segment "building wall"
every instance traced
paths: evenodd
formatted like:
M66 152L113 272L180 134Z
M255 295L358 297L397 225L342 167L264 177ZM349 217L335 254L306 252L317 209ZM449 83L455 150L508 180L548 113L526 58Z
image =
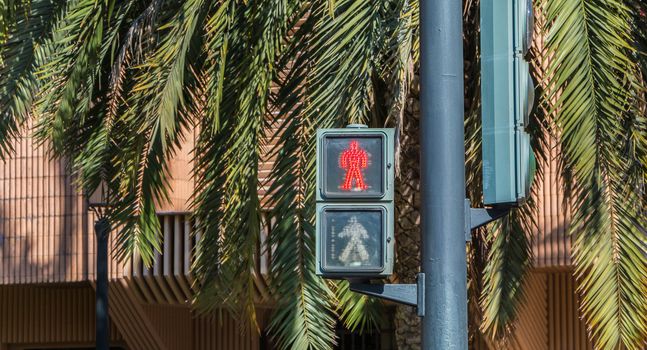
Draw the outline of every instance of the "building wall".
M587 335L586 328L578 313L579 301L574 287L575 283L571 271L560 272L554 271L552 272L534 272L529 274L526 280L526 284L524 300L518 312L518 317L513 326L512 334L503 348L513 350L590 350L594 348ZM500 347L490 345L489 349L496 349ZM486 349L489 347L481 345L478 349Z
M519 349L538 350L547 349L549 335L547 330L548 322L547 275L542 273L531 273L527 275L526 282L524 300L522 306L518 312L518 318L514 326L514 332L511 338L511 344L514 349Z
M95 315L94 292L88 283L77 283L66 285L24 285L0 286L0 344L14 347L32 344L47 345L90 346L94 343L95 335ZM115 345L120 345L124 343L124 339L113 322L110 327L111 331L110 338Z
M133 299L125 287L119 287L111 283L110 293L111 339L112 345L132 350L185 350L189 349L202 350L250 350L259 348L259 335L248 323L236 321L225 309L205 314L198 314L188 305L170 305L142 303ZM95 316L94 291L90 283L76 283L61 285L24 285L0 286L0 349L18 349L31 346L64 348L83 347L93 347L95 337Z
M560 153L559 142L548 130L544 130L545 142L542 146L545 160L538 156L538 171L535 179L534 196L538 207L537 218L537 228L533 236L532 249L534 257L534 267L538 269L553 270L568 270L571 265L571 242L568 232L569 222L569 208L565 200L565 194L558 161ZM548 54L545 45L547 37L543 30L546 26L546 14L545 9L535 6L535 33L533 41L533 72L538 89L546 90L548 71L552 56ZM547 104L554 104L557 97L553 96L551 101L547 103L538 103L536 107L541 114L548 115L553 112L548 110Z
M193 349L198 350L225 349L248 350L254 350L259 349L260 340L257 331L252 328L249 324L236 322L228 313L224 312L200 316L193 319L193 331L192 335L193 341Z
M15 152L0 164L0 284L55 283L88 281L94 279L95 264L95 241L93 232L94 215L88 211L83 195L76 187L67 163L63 160L53 160L48 154L46 146L37 144L28 131L14 141ZM157 211L168 219L162 219L163 237L166 242L163 251L156 255L155 263L150 269L140 266L136 255L133 263L122 264L111 258L109 272L112 279L121 278L125 275L141 273L143 277L158 275L183 275L188 278L191 254L195 239L190 239L190 227L174 227L179 223L169 218L187 215L190 197L193 191L193 182L191 178L191 152L194 142L194 132L187 132L185 141L169 164L170 182L170 202L157 204ZM259 169L259 197L265 194L266 184L273 160L265 156L266 160ZM182 255L184 261L169 261L172 254L176 257ZM263 148L266 154L272 146L271 142L265 142ZM171 242L180 242L183 251L178 251L179 246ZM111 245L116 245L116 238L113 234ZM175 237L182 230L181 236Z
M547 319L548 339L548 349L571 350L592 350L593 346L588 336L585 323L581 318L577 310L579 307L579 299L575 289L575 281L571 271L555 272L546 274L547 278L548 320Z
M15 143L15 153L12 158L0 163L0 284L58 282L72 282L86 280L88 276L89 243L87 239L84 202L72 185L72 178L65 169L67 165L64 161L50 161L44 147L35 145L30 137L24 137Z
M196 314L188 304L176 305L143 302L134 297L127 284L112 282L110 292L111 338L116 345L120 345L127 349L183 349L250 350L259 348L260 340L258 334L246 323L238 322L224 310L202 315ZM90 346L94 340L94 291L89 283L76 283L65 285L24 285L0 286L0 344L12 347L31 345L68 346ZM534 272L528 276L525 300L520 310L513 334L505 345L497 346L490 345L489 349L542 350L589 350L594 348L587 339L585 325L577 316L578 300L573 288L574 284L570 272ZM488 349L487 343L482 342L474 349Z
M532 237L532 250L534 258L533 266L538 269L567 269L572 265L571 256L571 240L568 232L569 222L569 209L565 199L563 184L557 161L558 150L557 141L549 137L546 156L548 160L544 162L539 162L540 169L536 177L533 196L536 201L538 210L536 219L537 226Z
M0 165L0 284L55 283L94 280L95 243L93 231L94 216L88 212L84 197L74 184L75 179L70 173L67 163L63 160L53 160L48 154L46 146L37 144L27 131L14 142L15 152ZM172 179L169 203L158 204L158 212L163 213L186 213L193 186L190 176L190 153L193 143L193 135L189 133L187 139L169 166ZM112 259L110 269L111 278L119 278L123 276L125 266Z
M87 216L87 210L82 194L74 187L74 178L69 173L66 162L62 160L51 160L44 145L36 144L26 131L15 143L15 154L4 162L0 162L0 274L0 284L51 282L73 282L93 279L94 241L92 226L93 218ZM567 269L571 265L570 252L570 238L568 234L568 208L563 201L564 193L556 159L558 151L556 141L548 139L547 161L538 165L541 169L536 180L534 197L537 202L537 226L532 238L532 248L535 267L539 269ZM157 205L159 212L170 214L186 213L193 188L191 177L191 152L194 142L193 132L187 132L185 142L169 165L171 179L171 202ZM264 196L273 160L267 156L259 168L259 195ZM118 265L112 265L113 279L121 276L123 267ZM268 134L264 143L264 153L268 153L272 145Z

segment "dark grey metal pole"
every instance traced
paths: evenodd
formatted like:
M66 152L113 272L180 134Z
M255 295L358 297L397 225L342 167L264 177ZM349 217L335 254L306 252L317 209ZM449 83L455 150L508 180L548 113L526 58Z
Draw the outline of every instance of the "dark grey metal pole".
M109 326L108 303L108 241L110 230L110 224L107 218L100 218L95 223L95 231L97 248L96 257L96 350L109 350Z
M466 246L464 231L465 220L464 130L462 23L462 0L420 0L421 48L421 93L420 97L421 111L420 133L421 145L421 180L422 210L421 214L422 254L422 271L425 275L425 314L422 321L422 349L446 350L455 349L466 350L468 346L467 321Z

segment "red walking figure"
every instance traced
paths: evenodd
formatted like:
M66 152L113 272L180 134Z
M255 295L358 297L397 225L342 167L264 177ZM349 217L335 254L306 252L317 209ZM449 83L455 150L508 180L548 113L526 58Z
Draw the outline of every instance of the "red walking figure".
M355 180L355 188L361 190L365 190L369 188L364 182L363 176L361 170L368 166L368 156L366 151L360 147L358 141L349 141L349 147L342 152L340 156L340 167L346 170L345 180L341 187L341 189L349 191L353 189L352 184Z

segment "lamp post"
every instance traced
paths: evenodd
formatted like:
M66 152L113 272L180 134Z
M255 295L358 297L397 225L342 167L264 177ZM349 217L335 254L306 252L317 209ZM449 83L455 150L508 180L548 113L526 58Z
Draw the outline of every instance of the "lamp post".
M108 240L111 229L111 225L106 215L106 211L109 201L109 192L106 184L103 181L95 190L92 194L86 196L88 208L97 215L94 225L96 244L96 301L96 350L109 350L109 325L108 302Z

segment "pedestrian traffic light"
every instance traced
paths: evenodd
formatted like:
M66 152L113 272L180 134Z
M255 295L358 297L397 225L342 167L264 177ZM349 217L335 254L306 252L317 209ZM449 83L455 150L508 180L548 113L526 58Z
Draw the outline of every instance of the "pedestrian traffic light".
M317 274L331 278L363 278L384 277L392 274L394 257L393 217L394 165L393 129L369 129L364 126L353 126L343 129L321 129L317 131L316 212L316 244Z
M530 136L526 131L534 103L534 86L530 71L530 66L526 58L531 43L534 26L532 0L482 0L480 13L481 19L481 63L483 190L485 204L518 204L528 196L535 168L535 161L530 144Z

